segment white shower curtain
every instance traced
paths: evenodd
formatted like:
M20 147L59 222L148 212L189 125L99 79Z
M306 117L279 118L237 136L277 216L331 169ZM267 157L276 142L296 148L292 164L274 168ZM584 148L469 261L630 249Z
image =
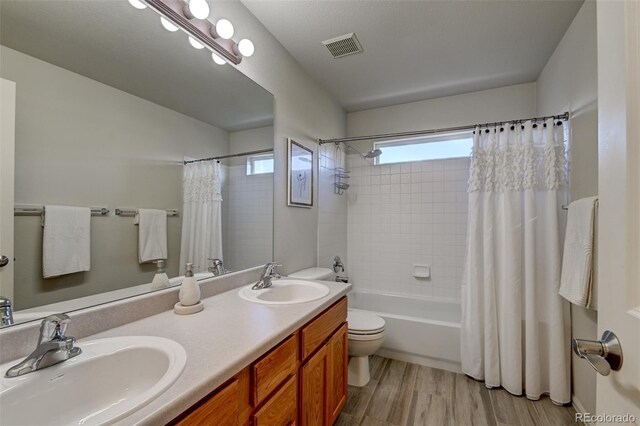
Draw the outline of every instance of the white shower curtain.
M223 259L222 247L221 186L220 165L215 161L205 161L185 165L183 171L183 210L180 261L180 275L184 274L185 263L189 262L194 264L196 270L205 270L210 263L208 258L216 258Z
M560 207L566 190L567 167L564 125L548 120L544 128L541 122L535 129L531 122L524 123L524 128L504 124L502 132L475 128L469 185L469 214L467 248L462 290L461 352L463 373L484 381L487 387L501 386L511 393L535 399L547 393L555 403L570 403L570 339L568 305L558 294L561 271L561 236L559 228Z

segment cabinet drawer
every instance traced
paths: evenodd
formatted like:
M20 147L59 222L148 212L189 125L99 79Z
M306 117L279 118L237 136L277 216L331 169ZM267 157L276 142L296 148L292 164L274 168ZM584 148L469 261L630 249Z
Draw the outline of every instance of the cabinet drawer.
M251 369L252 373L253 387L252 399L254 407L257 406L277 388L282 383L290 376L295 375L298 365L298 335L294 334L254 364Z
M304 360L318 348L340 325L346 321L347 315L347 300L346 297L339 301L309 324L302 328L301 334L302 348L302 359Z
M253 426L288 426L296 424L298 403L297 396L297 375L293 375L286 383L276 394L267 401L263 407L253 415Z
M181 426L210 424L220 426L236 426L238 423L238 380L234 379L233 381L225 386L181 420L174 424Z

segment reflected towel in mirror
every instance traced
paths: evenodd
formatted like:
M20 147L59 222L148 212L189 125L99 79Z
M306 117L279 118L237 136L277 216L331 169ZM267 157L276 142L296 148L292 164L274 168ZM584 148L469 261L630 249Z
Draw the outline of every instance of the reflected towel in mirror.
M44 205L43 253L43 277L47 278L90 270L90 224L91 210L87 207L76 207L52 205Z
M164 210L150 209L139 209L137 215L137 220L139 227L139 263L143 263L161 259L167 259L167 212Z

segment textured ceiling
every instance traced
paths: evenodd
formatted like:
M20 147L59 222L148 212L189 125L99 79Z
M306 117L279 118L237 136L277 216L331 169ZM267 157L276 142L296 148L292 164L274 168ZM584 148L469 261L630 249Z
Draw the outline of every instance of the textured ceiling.
M353 111L463 93L514 84L535 81L582 4L582 0L498 0L449 1L301 0L278 1L268 0L242 0L247 7L285 47L310 75L326 87L348 111ZM355 31L365 52L334 60L321 41Z
M197 51L190 46L184 33L169 33L161 27L158 15L149 9L136 10L125 1L58 0L54 1L0 0L0 43L6 46L179 112L229 131L272 125L273 115L273 96L233 67L215 65L206 50Z

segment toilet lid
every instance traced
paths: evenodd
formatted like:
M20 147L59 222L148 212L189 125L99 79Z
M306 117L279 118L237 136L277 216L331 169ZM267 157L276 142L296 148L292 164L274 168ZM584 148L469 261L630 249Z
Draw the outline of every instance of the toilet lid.
M331 278L333 274L332 270L328 268L312 267L299 271L289 274L287 278L293 278L307 280L326 280Z
M349 311L347 317L349 333L357 334L358 332L363 333L369 333L383 330L385 325L384 319L378 316L364 312Z

